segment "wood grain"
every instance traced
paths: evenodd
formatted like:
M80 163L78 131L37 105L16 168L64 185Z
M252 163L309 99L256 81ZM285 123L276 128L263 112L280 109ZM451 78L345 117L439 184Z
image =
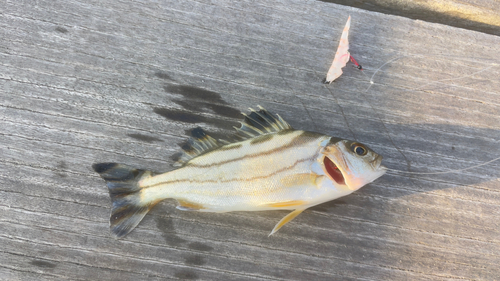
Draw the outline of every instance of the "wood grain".
M436 172L471 167L500 156L500 39L496 36L316 1L132 1L70 1L5 1L0 12L0 96L0 280L186 280L499 280L500 246L500 161L458 173L427 175L408 175L392 172L347 197L310 208L270 238L266 235L287 212L243 212L214 214L178 211L171 199L160 203L128 237L117 241L109 235L110 202L104 182L90 169L93 162L112 161L160 172L171 170L174 157L189 130L200 126L216 137L227 136L240 118L239 112L260 105L286 119L293 127L360 141L384 156L384 164L392 169L417 172ZM348 14L352 16L350 52L363 67L365 72L347 66L342 77L329 86L321 83L332 59Z

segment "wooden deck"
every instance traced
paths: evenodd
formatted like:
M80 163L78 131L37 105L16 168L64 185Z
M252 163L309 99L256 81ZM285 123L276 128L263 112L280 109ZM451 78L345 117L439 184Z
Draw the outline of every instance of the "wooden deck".
M492 35L317 1L139 1L6 1L0 7L0 208L0 280L162 280L167 279L224 280L500 280L500 161L458 173L427 175L407 175L391 172L352 195L309 209L270 238L269 232L287 211L215 214L177 211L171 200L159 204L130 235L118 241L109 235L110 200L103 180L90 168L93 162L113 161L156 171L171 171L172 158L190 129L201 126L218 138L230 133L246 108L260 105L280 115L297 129L305 129L363 142L384 156L384 162L389 168L417 172L434 172L471 167L500 156L500 37ZM352 55L365 67L363 72L348 66L342 76L329 86L321 83L332 60L343 27L350 13L352 20L350 38Z

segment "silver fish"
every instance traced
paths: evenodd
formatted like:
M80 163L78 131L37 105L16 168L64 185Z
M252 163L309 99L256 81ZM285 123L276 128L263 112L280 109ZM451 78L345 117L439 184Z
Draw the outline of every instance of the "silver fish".
M216 140L208 135L200 128L193 130L193 135L176 166L181 167L172 171L156 175L152 172L133 168L123 164L113 163L96 163L92 167L106 182L113 205L110 220L111 232L117 237L122 237L132 231L155 204L167 198L174 198L179 202L177 209L186 211L215 212L279 210L294 210L275 225L270 235L308 208L349 194L385 174L386 168L381 165L382 157L361 143L341 139L316 133L294 129L278 115L275 116L259 106L259 110L252 110L244 119L233 137L240 140L231 142Z

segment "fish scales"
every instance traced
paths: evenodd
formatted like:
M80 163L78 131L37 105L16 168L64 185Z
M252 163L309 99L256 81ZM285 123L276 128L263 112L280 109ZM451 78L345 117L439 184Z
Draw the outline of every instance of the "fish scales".
M316 177L312 175L310 167L315 160L320 147L320 143L329 137L302 131L291 131L286 134L275 134L266 141L252 144L252 140L245 140L238 149L215 151L203 155L190 161L184 168L172 172L142 180L139 184L144 191L143 200L149 202L169 198L180 198L204 206L200 211L228 211L243 210L249 206L263 209L270 209L266 204L287 201L298 200L306 196L309 190L303 191L304 187L309 185ZM297 186L297 182L291 182L287 179L301 174L303 183Z
M187 146L183 147L184 153L176 164L179 168L166 173L155 175L151 172L116 163L97 163L92 166L106 181L113 205L110 220L111 231L117 237L122 237L132 231L153 206L164 199L171 198L178 200L178 209L186 211L215 212L277 210L283 209L294 210L275 225L272 234L309 207L347 195L386 173L381 163L382 157L360 143L311 132L294 129L278 115L274 116L260 106L258 111L254 110L244 118L234 137L241 140L231 142L214 140L200 128L194 129Z

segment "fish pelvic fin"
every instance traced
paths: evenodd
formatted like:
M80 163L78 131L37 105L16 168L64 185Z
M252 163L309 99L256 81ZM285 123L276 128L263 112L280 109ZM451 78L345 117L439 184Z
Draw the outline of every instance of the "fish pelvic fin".
M91 166L106 182L112 203L112 209L110 217L110 229L113 235L117 238L123 237L132 231L140 222L148 212L157 202L143 202L141 198L141 188L138 183L142 179L153 176L153 172L133 168L123 164L113 163L96 163Z
M268 236L270 236L277 232L279 229L287 223L294 219L297 216L305 210L306 209L297 209L293 211L280 220L275 226L271 232Z

